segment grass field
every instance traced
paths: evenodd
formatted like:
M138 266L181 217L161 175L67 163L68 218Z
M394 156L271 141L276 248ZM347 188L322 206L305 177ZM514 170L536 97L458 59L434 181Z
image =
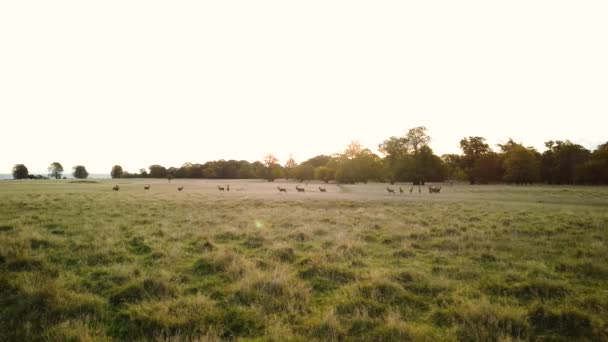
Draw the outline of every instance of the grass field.
M64 181L0 181L0 340L24 341L163 340L300 340L425 341L608 340L608 188L588 187L444 186L440 195L421 192L388 195L385 184L343 186L327 185L327 193L318 192L318 184L308 184L306 193L296 193L293 183L230 181L231 192L218 192L216 181L164 181L120 180L120 191L112 192L113 181L72 182ZM289 193L280 194L275 186L287 186ZM151 190L142 189L149 181Z

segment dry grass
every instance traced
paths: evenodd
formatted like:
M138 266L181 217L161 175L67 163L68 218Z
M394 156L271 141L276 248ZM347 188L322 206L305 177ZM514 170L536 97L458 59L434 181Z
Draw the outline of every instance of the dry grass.
M0 181L0 340L170 340L213 341L230 339L295 340L372 340L381 341L577 339L608 340L608 189L591 187L550 187L464 186L444 187L440 195L421 194L387 195L384 184L345 186L327 185L327 193L318 192L318 184L308 184L305 193L296 193L295 183L281 183L289 192L279 193L274 183L237 181L161 181L121 180L119 192L112 192L114 182L72 183L65 181ZM231 192L219 192L216 185L230 183ZM142 189L145 182L152 185L149 191Z

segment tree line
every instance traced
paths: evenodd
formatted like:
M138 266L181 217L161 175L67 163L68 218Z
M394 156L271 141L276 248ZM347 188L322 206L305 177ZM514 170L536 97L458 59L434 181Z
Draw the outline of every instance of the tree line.
M249 162L244 160L224 160L210 161L203 164L186 163L179 167L167 167L156 164L132 173L126 171L119 165L112 166L111 178L169 178L248 179L264 179L271 181L281 178L292 179L300 181L316 180L341 183L365 183L369 181L408 182L421 185L426 182L467 181L472 184L502 183L517 184L545 183L552 184L608 184L608 142L591 151L567 140L549 141L545 143L547 149L541 153L532 147L528 147L511 140L492 149L483 137L466 137L460 140L461 154L436 155L429 145L431 140L424 126L409 129L403 136L392 136L377 146L381 156L353 141L341 152L328 155L319 155L298 164L291 155L284 165L280 165L277 158L271 154L266 155L262 161ZM60 178L63 170L53 163L49 168L49 177ZM78 166L73 169L76 179L88 175L84 166ZM19 164L13 170L14 178L22 178L23 174L18 167L25 165Z

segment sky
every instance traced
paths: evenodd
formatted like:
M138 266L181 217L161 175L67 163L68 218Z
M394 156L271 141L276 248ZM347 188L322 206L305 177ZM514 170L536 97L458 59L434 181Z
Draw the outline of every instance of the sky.
M512 139L543 151L545 141L569 139L591 149L608 139L608 1L352 1L88 1L0 1L0 173L10 173L14 164L23 163L33 172L44 172L50 163L58 161L68 170L81 163L92 173L108 173L115 163L132 172L153 164L169 166L220 159L259 160L271 152L283 162L292 154L298 163L316 155L340 152L354 139L375 152L379 143L419 125L427 127L435 154L459 153L459 139L468 136L483 136L492 145Z

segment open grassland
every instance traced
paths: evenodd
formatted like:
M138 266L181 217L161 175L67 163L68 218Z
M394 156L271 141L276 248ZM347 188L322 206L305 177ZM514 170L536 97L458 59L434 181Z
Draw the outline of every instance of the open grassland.
M570 187L445 186L438 196L404 186L405 194L388 195L385 184L346 186L326 185L328 193L320 193L317 184L308 184L306 193L295 193L294 184L230 181L230 192L219 192L215 181L151 181L151 190L142 189L147 180L119 181L120 191L112 191L113 182L25 181L0 181L0 340L218 340L229 339L287 341L296 340L434 341L439 340L608 340L608 188ZM280 194L275 186L285 186L289 192Z

